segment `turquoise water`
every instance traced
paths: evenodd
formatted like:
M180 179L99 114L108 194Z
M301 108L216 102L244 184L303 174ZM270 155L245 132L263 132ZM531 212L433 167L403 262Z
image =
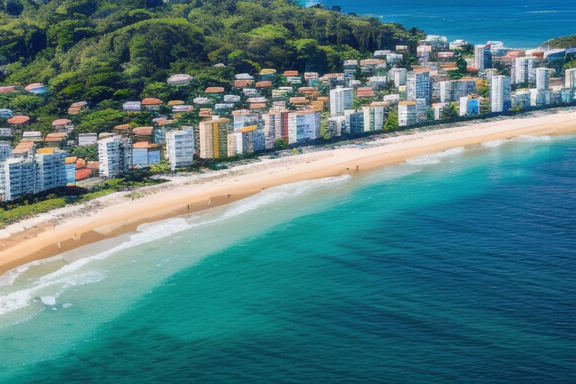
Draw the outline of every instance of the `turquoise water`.
M572 383L576 381L576 215L576 136L564 137L525 137L412 158L405 163L356 177L331 178L273 188L238 203L201 214L140 226L139 232L18 269L0 278L0 383L538 383Z
M576 34L576 0L509 0L504 2L499 0L490 0L457 2L446 0L429 1L421 0L365 0L361 2L348 0L317 0L328 8L338 4L345 13L354 12L360 15L369 15L377 17L383 21L400 23L407 28L417 27L429 34L446 35L450 40L465 39L474 44L481 44L491 40L503 41L508 47L519 48L534 48L545 41L556 37Z

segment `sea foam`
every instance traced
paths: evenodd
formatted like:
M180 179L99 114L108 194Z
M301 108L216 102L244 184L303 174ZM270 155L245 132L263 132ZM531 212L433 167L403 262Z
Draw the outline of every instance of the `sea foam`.
M498 147L505 143L509 141L510 140L504 139L499 139L501 140L497 140L489 141L481 143L481 146L484 147L489 148L493 148Z
M0 295L0 316L29 306L35 302L51 307L56 305L58 297L68 289L76 286L96 283L108 278L104 273L97 271L86 271L88 265L94 261L106 259L117 252L162 239L183 231L223 221L266 206L310 193L320 188L327 187L331 188L349 179L348 174L340 177L335 177L292 183L274 187L242 200L220 208L221 212L207 218L201 215L193 216L189 218L174 218L152 223L143 224L138 227L137 232L131 235L128 240L109 249L91 256L78 259L66 265L55 271L25 283L25 287L14 287L19 290ZM5 275L2 284L6 286L14 283L17 278L33 266L41 265L44 261L36 261L10 271Z
M413 165L424 165L437 164L441 163L443 159L453 156L457 156L465 151L465 147L455 147L441 152L437 152L418 156L411 158L406 159L406 163Z

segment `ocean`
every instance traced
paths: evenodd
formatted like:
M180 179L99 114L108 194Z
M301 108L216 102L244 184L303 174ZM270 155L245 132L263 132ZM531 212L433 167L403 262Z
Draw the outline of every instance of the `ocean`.
M21 267L0 277L0 383L141 383L414 383L566 384L576 382L576 136L540 137L527 136L415 157L404 163L361 174L296 183L273 188L228 206L141 226L136 232Z
M408 28L416 27L423 30L428 34L438 34L447 36L450 40L463 39L475 44L482 44L492 40L504 42L507 47L516 48L534 48L552 38L576 34L576 0L511 0L507 1L491 0L455 2L450 0L427 1L423 0L365 0L360 2L351 0L320 0L308 3L321 3L327 8L338 5L343 13L355 12L359 15L368 15L376 17L382 21L399 23Z

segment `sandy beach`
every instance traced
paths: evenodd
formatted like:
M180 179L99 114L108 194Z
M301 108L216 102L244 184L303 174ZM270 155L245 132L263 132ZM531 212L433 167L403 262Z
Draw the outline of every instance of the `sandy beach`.
M368 171L377 168L399 163L416 156L489 141L512 138L524 135L559 135L576 133L576 111L558 113L518 119L501 119L464 126L419 132L380 139L361 145L348 145L332 150L328 149L273 159L269 159L220 171L171 177L168 183L139 189L135 191L115 193L83 204L65 207L11 225L0 230L0 274L31 261L49 257L87 244L133 231L141 224L199 211L236 201L271 187L294 182Z

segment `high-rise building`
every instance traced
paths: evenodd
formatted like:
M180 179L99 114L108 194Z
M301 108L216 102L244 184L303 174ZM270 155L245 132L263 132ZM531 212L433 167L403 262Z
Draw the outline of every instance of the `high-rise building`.
M330 112L332 116L340 115L344 113L344 110L353 108L353 88L347 88L337 87L337 88L330 90Z
M172 171L176 169L176 168L190 166L194 164L193 156L194 154L194 131L190 128L182 130L172 131L166 132L166 154L171 166Z
M4 161L11 156L12 149L10 145L10 142L4 141L0 141L0 162Z
M304 110L295 112L289 114L288 120L289 142L290 144L302 141L308 139L312 140L316 139L320 136L321 118L320 112L315 110Z
M348 129L348 134L355 135L364 132L364 115L362 112L358 112L354 110L350 109L345 111L346 125Z
M501 112L505 112L509 110L511 106L511 86L510 77L500 75L498 76L493 76L490 85L490 96L491 108L492 112L496 113Z
M326 122L326 133L332 137L341 136L348 133L346 123L346 116L335 116L333 117L329 117Z
M474 48L474 62L476 70L482 71L488 68L492 68L492 55L490 49L487 45L476 45Z
M288 115L292 112L284 107L274 107L269 110L269 114L274 115L275 125L275 140L282 139L288 141Z
M114 178L129 170L130 166L132 165L131 156L132 145L130 141L120 136L113 136L98 141L99 167L99 173L101 177Z
M277 121L277 115L273 113L261 114L260 125L261 123L263 132L265 139L265 148L270 149L274 148L275 141L281 138L280 122L279 118Z
M549 78L548 69L546 68L537 68L536 71L536 89L544 91L549 89Z
M386 117L385 106L363 106L364 122L364 132L377 131L382 130L383 128Z
M35 194L49 189L66 186L67 182L66 173L66 164L65 159L68 153L64 151L55 151L51 153L36 153L34 158L37 165L36 185Z
M530 83L535 83L535 78L534 57L519 57L515 59L514 70L514 77L513 81L515 84Z
M388 73L388 81L393 82L396 89L397 88L406 84L407 71L406 68L392 68Z
M33 159L15 158L10 158L5 161L0 163L0 200L5 201L13 200L28 194L35 194L37 167L37 163Z
M427 121L427 113L426 115L427 107L427 103L426 99L421 98L417 98L416 101L416 110L417 122Z
M428 103L430 99L430 80L429 71L425 70L415 70L407 74L406 90L407 94L407 99L414 101L417 99L425 99Z
M565 88L576 88L576 68L570 68L565 70Z
M205 159L226 158L228 154L227 146L229 129L229 120L224 118L220 118L217 116L213 116L212 120L208 120L204 121L199 124L200 148L200 157Z
M417 118L416 103L415 101L403 101L398 104L398 120L399 126L406 126L414 124L417 122Z
M247 126L228 134L228 156L231 157L263 150L265 149L265 139L263 130L256 125Z

